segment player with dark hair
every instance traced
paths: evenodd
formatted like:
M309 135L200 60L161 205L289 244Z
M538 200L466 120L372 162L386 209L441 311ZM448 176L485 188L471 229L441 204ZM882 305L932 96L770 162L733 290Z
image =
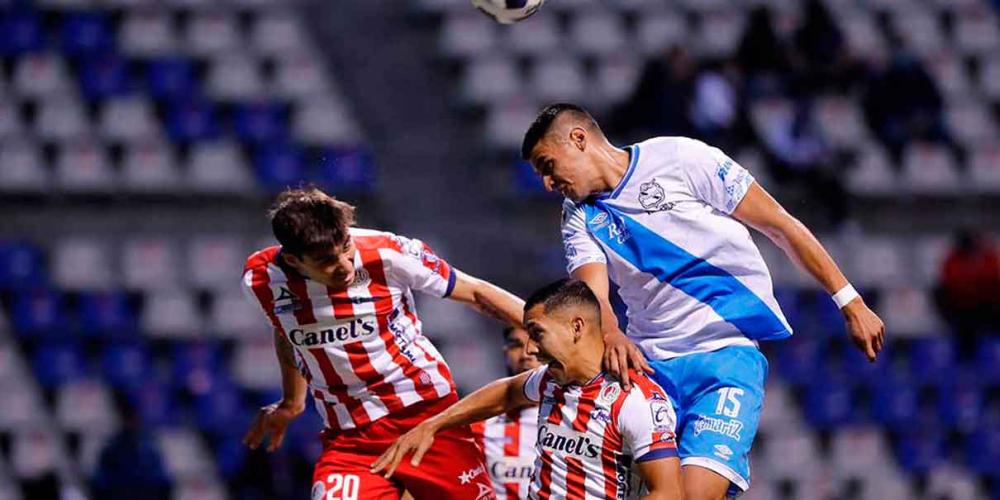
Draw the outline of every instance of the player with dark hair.
M643 375L633 372L631 389L623 389L619 381L602 369L604 346L600 302L584 282L576 280L562 280L539 289L525 303L524 323L531 339L529 350L547 364L536 369L496 381L476 391L442 413L427 420L397 440L374 464L373 471L383 471L390 477L402 466L418 467L437 446L436 439L450 429L529 405L539 405L537 454L529 498L612 498L681 499L680 469L674 434L675 416L667 396L657 384ZM412 452L412 459L407 463L400 463Z
M588 283L600 300L606 346L605 363L610 372L628 379L628 366L649 370L672 398L679 416L678 433L686 496L690 499L719 499L750 487L748 454L756 432L763 401L767 361L757 348L758 341L788 338L792 332L773 294L770 274L746 226L760 230L826 289L841 309L852 341L873 362L883 346L884 325L877 315L870 310L811 232L777 203L746 170L715 147L684 137L657 137L622 149L611 144L589 112L573 104L554 104L542 110L523 138L522 156L532 164L547 189L564 195L562 230L569 275ZM627 337L620 330L609 300L609 276L617 284L628 315Z
M418 498L493 498L492 486L484 470L483 455L467 427L456 427L443 435L437 447L428 456L433 468L402 468L394 481L369 472L370 463L401 433L429 417L443 411L458 399L448 364L424 335L414 304L413 291L455 300L490 313L510 325L520 325L522 301L502 289L454 269L422 242L386 232L354 228L354 208L315 189L291 189L281 194L269 213L274 234L281 245L258 251L248 258L243 278L243 291L264 311L274 329L274 338L282 376L283 399L261 409L243 441L254 449L270 434L269 452L281 445L288 423L303 412L308 390L325 424L323 452L314 470L313 498L370 499L399 498L404 488Z
M537 434L538 406L529 406L500 414L487 420L472 424L472 430L484 450L486 463L498 498L514 500L527 498L534 463L536 457L535 446ZM529 348L530 340L527 331L519 327L508 326L503 329L504 344L503 348L508 377L535 369L541 364Z

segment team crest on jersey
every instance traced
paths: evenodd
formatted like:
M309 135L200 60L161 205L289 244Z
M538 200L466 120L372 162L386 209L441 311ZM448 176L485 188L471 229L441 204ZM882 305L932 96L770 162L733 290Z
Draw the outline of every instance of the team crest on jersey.
M601 391L596 401L599 406L611 406L619 396L621 394L622 390L618 383L612 383L605 386Z
M311 496L312 500L323 500L323 498L326 493L326 489L325 485L323 481L318 481L314 483L311 492Z
M367 285L371 280L369 272L363 267L357 267L355 271L355 275L350 287L353 287Z
M662 211L671 210L674 206L674 202L665 202L665 190L659 185L655 179L640 184L638 199L642 207L648 211Z
M285 313L291 311L296 311L302 309L302 304L297 296L286 287L279 287L279 295L274 300L274 310L276 314ZM279 302L289 301L286 303L279 304Z

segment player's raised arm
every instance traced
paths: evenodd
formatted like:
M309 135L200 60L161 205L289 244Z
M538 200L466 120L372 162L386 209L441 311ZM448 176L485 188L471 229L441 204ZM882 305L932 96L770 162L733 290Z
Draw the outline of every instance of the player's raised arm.
M288 424L304 411L307 388L307 382L297 369L295 361L294 348L279 330L275 329L274 334L275 350L279 361L282 383L282 400L260 408L243 440L244 444L253 449L257 449L269 433L270 439L267 448L268 452L274 451L282 444Z
M815 278L838 303L845 317L849 333L857 347L864 352L870 361L874 361L883 346L885 329L882 320L867 306L848 281L832 258L807 227L788 212L757 183L752 183L742 200L732 213L736 219L761 232L782 249L789 258Z
M601 261L581 265L572 271L571 276L586 283L597 297L601 307L601 321L605 344L604 365L607 370L621 381L625 389L630 389L630 382L628 368L640 369L648 372L652 371L641 351L619 328L617 318L610 303L609 294L609 282L606 264Z
M385 478L391 477L401 461L407 454L414 453L410 464L418 466L423 456L433 443L435 434L442 430L483 420L496 415L537 402L527 397L526 392L530 377L540 378L545 367L495 381L483 387L462 399L443 412L421 423L395 441L372 465L372 472L385 471Z
M486 281L471 276L455 269L456 277L454 288L448 298L467 304L484 314L488 315L511 326L522 327L522 322L524 301L507 291Z

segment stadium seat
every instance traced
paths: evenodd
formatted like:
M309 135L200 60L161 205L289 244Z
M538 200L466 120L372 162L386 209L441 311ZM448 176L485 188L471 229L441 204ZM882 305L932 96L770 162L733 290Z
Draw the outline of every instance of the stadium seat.
M251 47L259 54L279 56L286 53L304 49L307 45L303 31L297 19L290 12L278 11L267 11L260 14L251 27L249 38Z
M40 421L30 427L19 431L12 436L10 448L10 467L14 476L20 479L36 479L48 473L55 473L66 455L55 429L46 427Z
M968 470L950 464L946 464L932 469L928 477L926 492L926 496L933 498L968 499L986 498L986 492L981 490L978 478Z
M296 185L305 178L306 173L301 151L297 147L290 145L275 145L261 148L255 155L255 167L259 183L270 190L277 191L292 185Z
M777 355L774 360L776 371L791 383L799 385L810 383L815 377L826 354L820 342L804 337L793 337L792 339L782 342L778 347Z
M331 193L342 195L361 194L373 191L375 186L376 172L370 153L364 150L355 148L325 148L320 152L318 162L314 165L313 179Z
M86 360L80 347L72 342L71 338L67 338L69 333L64 329L60 334L61 342L42 345L38 348L33 357L33 371L37 380L42 387L48 389L53 389L80 378L87 374Z
M487 140L493 147L510 149L520 147L523 137L523 130L527 129L537 113L537 108L534 103L517 98L501 103L494 104L489 110L485 126Z
M129 10L121 24L119 35L121 50L124 54L135 57L151 57L160 56L176 52L178 36L173 30L171 17L166 10L139 8Z
M158 433L157 440L168 474L172 477L178 479L194 476L207 472L213 472L214 468L210 456L196 433L189 429L164 429Z
M956 139L969 148L989 145L998 135L996 124L989 109L985 107L980 100L961 100L953 99L948 106L946 114L947 122Z
M165 385L159 382L142 379L138 385L129 392L132 403L135 407L138 418L145 428L169 428L176 427L180 422L180 412L174 397Z
M14 296L13 308L10 312L10 319L15 333L22 335L34 335L60 332L64 330L68 324L64 309L63 297L57 291L41 288L21 290Z
M723 8L704 13L701 17L700 26L693 38L693 44L691 51L701 56L712 57L724 57L731 56L736 50L744 30L745 18L744 11Z
M130 90L130 85L126 61L117 56L105 54L99 56L84 58L80 63L80 85L84 96L93 101L101 100L124 95Z
M601 103L605 105L615 104L625 101L634 91L639 81L642 69L641 63L632 57L616 54L601 59L597 65L593 88L599 96Z
M552 56L535 60L529 72L527 84L536 98L543 101L566 100L572 101L584 98L588 89L587 80L582 67L576 58Z
M934 306L932 298L928 289L905 286L884 287L878 302L878 308L888 329L901 337L906 336L921 336L932 335L943 330L945 326L939 318Z
M108 288L114 283L117 276L112 268L113 257L110 249L106 242L98 238L85 236L65 238L57 242L52 251L52 276L54 283L65 289L74 290L97 289Z
M470 9L469 11L450 13L443 17L441 30L438 36L438 47L444 56L456 58L467 58L486 54L496 48L498 35L496 25ZM522 24L533 24L535 20L531 23Z
M951 99L967 99L972 88L962 60L949 52L940 52L928 57L927 68L945 97Z
M189 20L184 35L184 41L187 51L196 55L203 56L235 51L241 47L242 43L236 20L232 15L221 10L197 13Z
M88 133L90 125L83 108L80 102L70 94L48 97L40 102L38 114L35 120L35 132L39 139L49 141L68 141L80 139Z
M50 173L43 162L39 147L32 141L20 138L7 138L0 141L0 190L7 192L44 192L48 189L50 182L49 175Z
M112 50L115 46L115 35L108 17L97 11L81 11L64 14L61 25L59 36L61 49L66 53L73 56L94 55L106 53Z
M895 377L887 377L875 383L872 388L871 412L874 419L886 427L899 430L905 428L909 429L919 425L916 418L920 411L919 391L915 387L895 379Z
M156 118L150 102L142 97L130 97L108 99L101 105L99 113L99 127L101 136L105 139L111 141L128 142L151 139L160 136L159 124Z
M209 68L205 84L205 91L209 96L218 100L227 102L243 100L259 99L264 96L265 88L259 61L247 54L237 53L212 59Z
M868 144L861 147L858 152L858 161L849 172L847 178L849 190L855 194L867 196L885 196L895 194L898 190L898 183L897 176L884 149L874 144Z
M183 260L189 280L193 285L201 289L221 291L230 290L239 283L246 252L238 236L222 234L204 234L196 237L190 241L185 258Z
M946 45L946 41L941 32L936 16L927 10L915 9L911 11L897 12L891 16L893 23L903 42L910 50L919 55L931 54L941 51Z
M233 127L237 137L246 143L255 145L279 142L285 141L288 137L288 128L287 119L288 111L285 106L275 102L262 101L236 105L234 110Z
M968 433L980 427L987 419L985 415L985 390L973 376L966 376L953 379L939 379L937 406L938 416L945 428L956 430L962 433Z
M853 9L840 17L839 27L843 30L846 43L853 53L880 55L886 53L886 42L881 29L877 24L872 13L866 9Z
M151 140L142 142L134 142L128 145L125 152L125 158L121 168L123 186L130 191L140 193L168 193L178 191L181 185L181 173L175 160L172 147L157 140Z
M294 112L292 120L292 127L294 138L300 143L312 145L346 145L359 143L363 137L358 125L354 121L346 104L337 99L316 97L304 104L300 104Z
M503 101L516 94L520 87L521 77L512 58L502 57L478 58L466 66L461 84L462 98L472 104L486 105Z
M158 290L173 289L178 283L179 271L179 261L176 249L169 239L156 237L144 237L130 239L124 243L121 254L122 276L122 283L126 288L140 290Z
M971 55L982 56L995 54L996 47L1000 44L1000 30L997 26L997 17L995 11L989 8L988 4L976 3L957 10L953 31L954 47L965 56Z
M212 391L195 399L195 420L200 430L220 434L242 434L248 421L244 413L244 405L239 393L235 388L215 386Z
M200 332L201 320L196 302L190 294L177 291L158 291L147 294L145 304L141 318L141 327L153 337L172 338L180 338L197 336Z
M288 54L278 60L274 78L270 85L270 89L277 97L286 98L309 98L316 95L329 94L331 86L324 69L313 55L306 51Z
M825 138L834 146L847 149L852 149L858 145L864 143L869 136L861 110L856 102L848 98L837 96L826 96L818 99L815 107L817 120Z
M863 415L860 415L854 400L851 388L846 379L832 379L830 380L818 380L806 389L806 394L804 400L804 413L807 421L815 428L819 430L828 430L856 423L863 420Z
M910 377L918 383L930 383L952 379L955 375L956 354L954 345L951 339L943 337L932 337L910 340L909 345L909 354L908 358Z
M960 192L964 187L958 174L951 155L944 147L925 143L914 143L906 149L903 161L903 184L907 190L915 194L928 195L954 195Z
M11 87L19 96L39 98L65 94L71 91L73 83L65 63L61 56L55 53L47 52L39 52L26 55L16 59Z
M1000 193L1000 148L995 144L990 144L973 150L968 165L968 183L974 191L983 194L993 194Z
M182 57L166 57L148 61L146 72L146 84L151 95L157 99L172 101L197 97L200 91L193 64L190 60Z
M896 457L902 468L912 473L922 474L926 473L944 461L947 452L944 437L937 429L922 429L918 432L903 433L896 436L896 443L895 447Z
M244 339L265 338L270 338L271 328L259 307L255 307L241 293L234 291L222 292L215 295L209 312L207 328L212 333L226 337L232 337Z
M88 334L114 338L128 338L136 336L137 318L132 301L128 295L121 291L115 290L113 291L99 291L82 293L77 299L76 315L79 320L81 329Z
M111 344L104 348L102 356L102 371L104 379L114 388L120 390L140 390L151 375L152 368L150 358L145 347L134 338Z
M687 37L687 23L681 14L673 11L665 10L649 13L637 19L636 38L639 50L646 56L654 55L662 53L675 44L683 42Z
M37 13L29 9L11 9L0 13L0 32L4 33L4 37L0 37L0 55L9 56L14 56L42 50L45 45L45 38L42 21Z
M240 342L234 354L231 366L234 379L242 388L260 390L271 389L275 387L276 382L280 381L280 370L274 350L273 340L267 335L261 334L258 338ZM263 323L263 315L257 320Z
M23 380L8 380L0 381L0 389L3 389L5 397L0 399L0 430L7 432L28 427L38 422L39 416L48 413L45 405L34 381L29 379L27 383Z
M866 256L857 263L855 271L859 273L855 284L866 288L883 287L898 284L905 284L909 279L909 269L907 263L906 248L901 241L888 237L875 236L862 238L855 243L854 251L859 255Z
M977 373L981 378L985 382L996 384L1000 383L1000 339L987 337L981 340L977 349Z
M928 289L936 283L944 260L951 245L951 238L943 234L926 234L918 237L911 241L910 245L914 253L914 276L916 280L914 284Z
M0 287L24 287L41 285L46 279L46 269L44 256L40 250L30 243L14 240L0 240Z
M188 164L188 188L195 192L210 193L253 194L253 177L241 151L237 145L231 142L211 141L198 144L193 147Z
M56 394L55 409L55 416L58 423L66 430L79 433L88 432L107 432L112 430L118 425L118 418L113 405L112 396L104 384L92 379L85 379L70 382L59 388Z
M830 462L834 470L835 474L843 476L850 475L862 475L869 470L884 467L886 463L891 462L891 457L883 435L878 427L860 426L840 429L833 433L830 445Z
M168 116L167 131L171 139L183 143L210 140L218 137L220 131L214 106L205 102L188 102L170 110Z
M772 436L763 448L761 459L763 466L773 473L772 477L776 479L809 480L815 478L822 468L822 462L818 445L815 437L811 432L803 431L797 432L793 431Z
M517 23L504 29L501 34L501 46L516 55L539 56L558 50L562 43L561 32L557 17L544 11L532 16L530 22Z
M996 100L1000 98L1000 56L995 55L991 57L983 57L979 75L978 85L986 97Z
M4 140L14 138L22 133L23 127L18 104L14 98L3 96L2 88L0 89L0 140Z
M580 11L572 17L568 30L568 42L573 49L585 55L598 56L609 55L621 51L628 41L622 17L617 12L601 9Z
M971 434L965 442L966 463L971 469L981 474L990 476L995 480L1000 474L995 465L1000 462L1000 431L995 428L984 427Z

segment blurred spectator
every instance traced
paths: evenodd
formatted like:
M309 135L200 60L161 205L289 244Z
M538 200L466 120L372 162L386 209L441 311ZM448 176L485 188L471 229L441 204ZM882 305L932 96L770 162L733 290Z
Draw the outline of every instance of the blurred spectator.
M752 11L746 28L736 54L736 61L742 72L746 75L749 94L753 97L779 92L788 84L785 80L791 69L790 57L787 45L780 38L774 28L769 9L760 5Z
M706 142L727 151L735 150L738 145L738 130L741 123L741 105L738 92L739 76L733 64L724 62L709 62L695 79L690 115L690 120L696 132L696 136Z
M985 237L964 229L956 234L954 245L945 259L940 272L939 282L936 291L936 301L941 314L951 326L958 339L960 354L968 359L973 357L977 338L983 335L997 335L1000 331L1000 268L1000 254L995 246Z
M896 165L900 166L905 147L912 141L919 140L938 142L955 147L946 129L942 114L943 102L941 94L932 78L914 55L904 50L897 50L888 64L877 58L872 59L873 66L863 100L868 125L889 151Z
M770 160L775 180L782 183L800 183L810 192L810 196L821 201L823 206L829 211L828 218L834 225L838 225L848 217L848 197L836 168L834 153L827 143L814 119L812 102L803 101L796 104L791 113L776 113L773 119L760 132Z
M665 52L662 56L649 60L646 64L635 91L629 99L613 112L609 129L630 138L646 138L665 135L692 135L692 126L688 117L692 94L693 64L687 53L683 49L674 47Z
M171 496L171 484L158 452L154 436L142 425L133 405L123 396L119 395L116 400L123 423L121 431L111 438L100 454L99 461L91 483L93 497L105 500L124 500L140 498L154 500L169 500Z
M855 75L854 63L846 47L844 35L826 6L819 0L809 0L806 4L802 24L796 29L793 38L797 66L802 74L803 91L809 93L827 90L847 91L851 85Z

